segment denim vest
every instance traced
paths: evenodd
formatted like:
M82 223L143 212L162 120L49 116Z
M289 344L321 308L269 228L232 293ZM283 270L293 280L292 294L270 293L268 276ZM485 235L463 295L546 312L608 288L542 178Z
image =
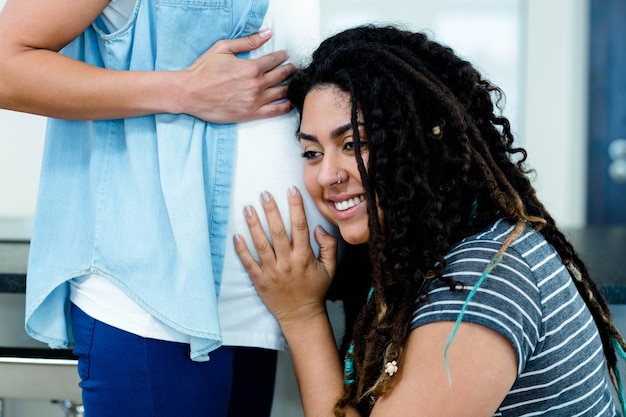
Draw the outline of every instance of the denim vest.
M160 114L127 119L98 121L49 120L27 276L26 332L53 347L69 347L73 342L69 325L68 280L88 274L98 274L111 280L148 312L169 326L190 336L191 359L207 361L209 352L221 344L216 300L223 261L233 167L235 125L210 124L188 115ZM263 20L268 0L138 0L132 18L117 32L107 33L98 19L81 35L61 52L92 65L113 69L147 71L184 69L219 39L240 37L257 31Z

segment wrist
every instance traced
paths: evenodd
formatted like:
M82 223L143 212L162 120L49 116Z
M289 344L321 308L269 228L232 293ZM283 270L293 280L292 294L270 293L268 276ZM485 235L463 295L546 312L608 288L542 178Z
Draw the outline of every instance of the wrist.
M186 81L188 77L187 71L183 70L177 71L162 71L158 72L159 76L154 86L155 101L159 108L155 113L183 114L184 113L191 114L190 110L184 105L189 101L186 97L187 93L186 89L189 85Z
M150 72L140 71L126 71L127 77L119 80L117 87L122 90L122 102L118 104L120 109L125 109L121 117L129 117L167 113L172 114L176 114L183 113L181 95L181 91L178 86L182 84L178 71L154 71Z
M316 303L304 305L294 312L281 316L277 316L277 319L284 335L287 337L292 334L296 335L302 332L306 332L313 327L329 325L329 319L325 303Z

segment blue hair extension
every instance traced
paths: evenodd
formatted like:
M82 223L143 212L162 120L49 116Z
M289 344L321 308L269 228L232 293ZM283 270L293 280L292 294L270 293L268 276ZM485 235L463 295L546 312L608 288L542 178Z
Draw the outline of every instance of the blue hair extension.
M618 394L621 407L622 411L622 415L626 416L626 400L624 392L624 388L621 380L621 376L619 370L618 364L616 363L612 370L615 376L616 381L618 390ZM613 346L615 350L618 355L622 360L626 360L626 353L621 345L615 337L612 337L611 340Z
M447 355L448 350L452 342L456 335L461 323L466 310L471 300L478 289L496 265L501 259L502 255L498 252L486 266L482 274L468 295L458 315L453 329L444 349L444 361L449 385L451 385L451 377Z
M477 217L478 215L478 197L476 197L472 202L470 214L467 222L468 226L472 226L473 222Z

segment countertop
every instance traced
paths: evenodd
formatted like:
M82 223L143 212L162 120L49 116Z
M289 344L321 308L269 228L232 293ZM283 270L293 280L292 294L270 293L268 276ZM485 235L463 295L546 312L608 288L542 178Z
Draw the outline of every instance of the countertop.
M21 293L25 292L26 282L26 270L28 257L29 241L16 241L0 241L0 292L7 293Z
M29 241L32 230L32 218L21 218L2 217L0 220L0 293L24 293L25 289L27 264L28 259Z
M567 228L564 232L587 266L594 280L610 304L626 304L626 225L618 226L589 226L582 228ZM28 256L29 242L23 230L28 226L14 227L14 222L0 221L0 292L24 293L26 284L26 268Z

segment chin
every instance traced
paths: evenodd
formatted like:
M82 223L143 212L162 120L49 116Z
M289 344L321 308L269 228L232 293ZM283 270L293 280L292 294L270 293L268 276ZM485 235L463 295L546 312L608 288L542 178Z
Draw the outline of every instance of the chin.
M370 235L369 234L369 228L367 223L367 219L354 219L354 218L347 221L338 219L336 223L340 234L343 240L349 244L354 245L363 244L369 242Z
M357 245L362 244L369 242L369 233L354 233L344 232L344 231L340 229L340 233L343 240L349 244L353 245Z

